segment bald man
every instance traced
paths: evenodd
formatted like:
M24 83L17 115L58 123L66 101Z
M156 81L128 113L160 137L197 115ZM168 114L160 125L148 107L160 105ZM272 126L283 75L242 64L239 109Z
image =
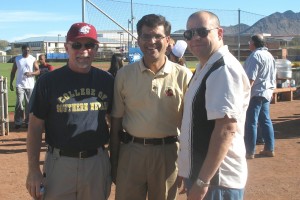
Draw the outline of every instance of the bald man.
M239 200L243 199L245 185L247 178L247 165L245 156L244 133L244 126L247 107L249 102L250 86L248 78L243 68L238 60L229 52L228 47L223 42L223 32L218 17L213 13L206 11L200 11L192 14L188 19L187 24L187 29L184 33L190 52L200 60L184 98L184 110L181 128L180 143L180 148L178 161L179 169L179 176L184 178L185 187L189 200L201 199L210 200L232 199Z

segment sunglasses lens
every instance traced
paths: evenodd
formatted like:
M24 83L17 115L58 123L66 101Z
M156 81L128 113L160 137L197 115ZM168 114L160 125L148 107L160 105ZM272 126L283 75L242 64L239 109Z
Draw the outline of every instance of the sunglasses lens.
M191 40L193 36L193 31L191 30L186 30L183 35L186 40Z
M208 32L209 32L207 29L203 28L200 28L196 29L198 35L202 38L204 38L208 36Z
M75 50L81 49L82 45L81 43L75 42L76 43L72 43L72 45L71 45L73 49L77 49Z
M73 42L75 43L71 43L73 44L71 45L73 49L78 50L82 48L83 45L86 49L94 49L96 45L95 43L90 43L82 44L78 42Z
M208 30L205 28L198 28L196 29L186 30L183 35L186 40L191 40L193 37L195 33L202 38L203 38L207 37L210 30Z
M87 43L84 45L86 49L94 49L96 45L95 43Z

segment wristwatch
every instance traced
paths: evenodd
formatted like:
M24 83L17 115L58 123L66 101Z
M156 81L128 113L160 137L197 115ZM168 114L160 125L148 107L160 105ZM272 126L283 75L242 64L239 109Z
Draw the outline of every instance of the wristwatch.
M208 182L206 183L199 178L196 180L196 182L197 186L202 187L208 187L210 184L210 182Z

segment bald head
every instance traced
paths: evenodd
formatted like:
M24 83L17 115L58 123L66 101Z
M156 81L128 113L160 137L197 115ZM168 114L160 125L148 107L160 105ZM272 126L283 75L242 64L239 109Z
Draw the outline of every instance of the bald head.
M204 27L209 28L211 28L220 27L220 23L219 19L214 13L207 11L200 11L196 12L191 15L190 16L187 21L187 28L189 28L188 25L189 21L191 21L193 19L198 19L199 24L208 24ZM211 27L208 27L209 26Z
M189 49L192 54L199 59L200 63L204 64L219 48L223 46L223 30L220 26L219 18L215 14L208 11L199 11L194 13L188 18L186 28L187 26L187 30L185 33L185 37L187 41Z

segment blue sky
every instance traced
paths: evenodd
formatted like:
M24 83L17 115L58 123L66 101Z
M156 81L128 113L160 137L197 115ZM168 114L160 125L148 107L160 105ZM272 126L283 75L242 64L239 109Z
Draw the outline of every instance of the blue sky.
M65 35L71 24L82 21L82 0L28 0L24 1L16 0L9 0L7 1L1 1L0 12L0 40L6 40L10 42L36 36L50 36ZM138 9L133 11L137 15L136 20L145 13L150 12L147 6L143 6L144 4L153 5L161 5L165 15L173 14L178 15L176 7L189 8L193 8L197 10L204 9L213 11L220 11L225 10L230 11L239 10L249 12L252 19L246 19L250 23L251 20L256 20L263 16L267 16L276 12L283 12L291 10L297 13L300 12L300 5L299 0L288 0L282 1L260 0L231 0L225 1L221 0L217 1L210 0L153 0L149 1L143 0L133 0L133 7ZM102 11L118 15L116 18L121 17L127 22L130 17L130 10L123 10L119 8L106 6L114 2L121 4L125 2L128 6L131 0L120 0L116 1L104 0L89 0L95 3L104 2L105 6L101 7ZM101 22L101 27L96 26L97 29L112 28L108 25L112 23L106 21ZM181 17L182 22L174 21L175 26L182 23L180 27L184 24L188 15ZM86 17L86 22L92 23L93 16ZM258 14L257 19L254 19L252 14ZM123 23L124 28L128 25ZM188 9L189 14L193 13ZM173 20L173 16L168 16ZM145 7L145 9L139 9ZM173 26L172 20L170 20Z

